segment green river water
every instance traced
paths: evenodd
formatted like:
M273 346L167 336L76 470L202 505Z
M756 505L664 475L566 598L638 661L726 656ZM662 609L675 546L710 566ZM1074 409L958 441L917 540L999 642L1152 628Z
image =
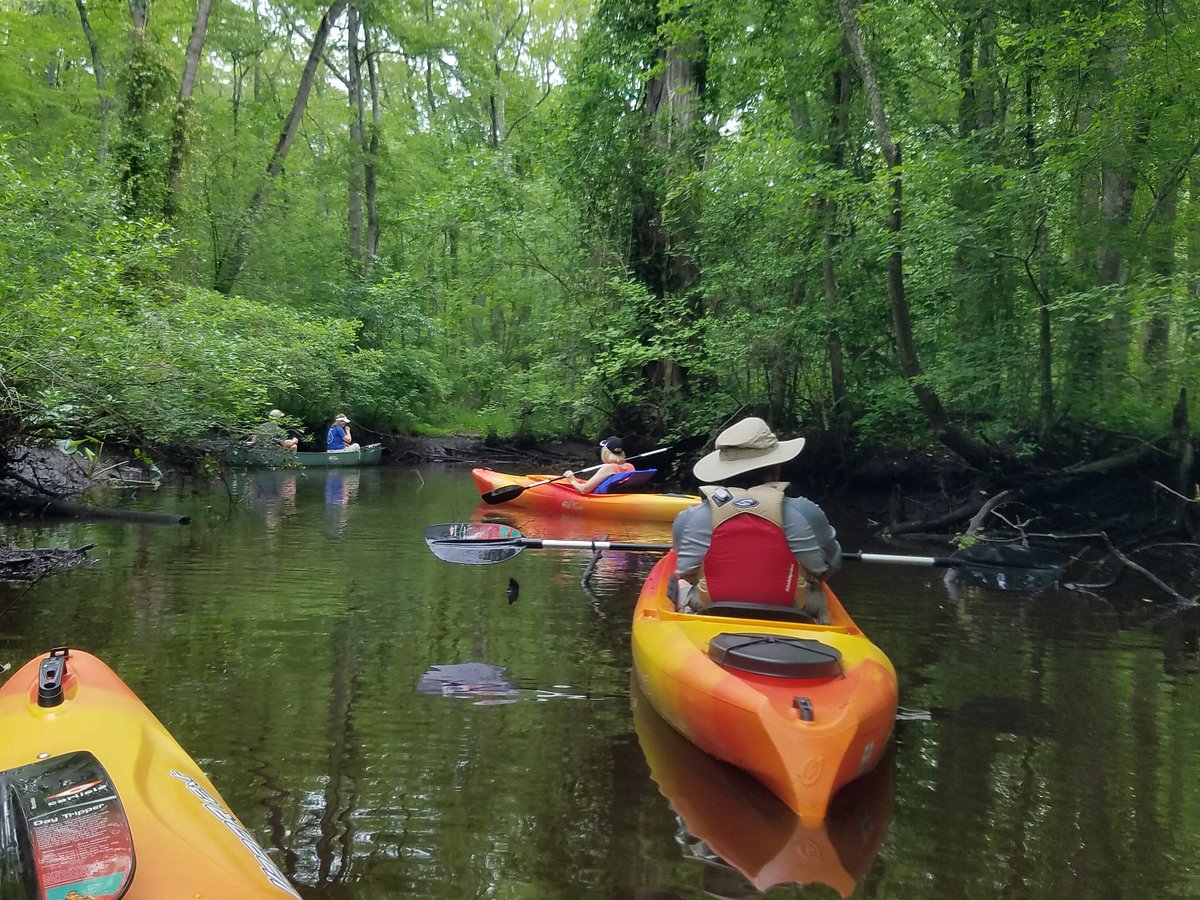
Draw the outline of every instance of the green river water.
M421 538L424 525L477 518L478 496L466 470L383 468L242 473L227 484L190 483L111 503L190 515L192 524L176 528L105 522L0 526L0 541L61 548L94 542L97 564L30 585L0 584L0 664L18 665L56 645L95 652L122 676L208 774L218 790L305 898L634 898L773 897L984 898L1200 897L1200 667L1195 616L1138 616L1137 597L1114 603L1061 590L1032 596L945 587L941 571L850 563L833 585L860 625L892 659L899 675L902 707L892 753L878 773L840 799L824 828L804 830L737 774L715 765L631 703L629 619L650 554L613 554L600 561L586 591L579 584L586 554L530 550L500 566L454 566L433 558ZM495 696L433 696L416 689L431 666L469 662L505 667L512 689ZM582 522L519 522L533 536L669 540L668 528L627 531ZM868 549L866 515L821 497L847 549ZM521 583L518 601L505 599L510 577Z

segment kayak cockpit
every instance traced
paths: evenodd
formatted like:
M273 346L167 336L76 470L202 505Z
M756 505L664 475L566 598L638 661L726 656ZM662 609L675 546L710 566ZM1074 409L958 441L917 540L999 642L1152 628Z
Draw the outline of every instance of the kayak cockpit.
M817 624L812 616L796 607L773 604L722 601L711 603L700 610L699 614L709 616L719 616L737 619L779 621L806 624Z

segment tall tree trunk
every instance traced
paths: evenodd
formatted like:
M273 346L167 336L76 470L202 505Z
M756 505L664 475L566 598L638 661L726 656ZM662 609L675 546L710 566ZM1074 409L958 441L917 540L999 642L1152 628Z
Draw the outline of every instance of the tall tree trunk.
M433 89L432 68L432 58L426 55L425 62L425 84L429 117L432 122L436 110L435 97ZM432 29L433 19L433 0L424 0L425 26Z
M661 173L669 181L694 169L698 162L694 145L694 127L699 119L703 89L704 48L696 38L675 38L658 47L656 72L646 83L643 111L649 122L649 138L661 162ZM634 214L634 271L655 297L693 299L701 275L698 263L686 247L683 234L665 223L663 200L647 187ZM677 396L686 386L687 368L666 354L643 365L643 379L664 398ZM621 411L635 430L662 431L669 415L664 402L657 411L662 422L635 421L644 413ZM651 339L661 324L647 321L644 326L646 340ZM673 29L660 29L660 34L671 34Z
M102 164L107 160L110 120L114 104L106 88L106 71L103 63L99 44L91 26L84 0L75 0L84 34L88 44L99 98L99 122L97 142L97 161Z
M147 216L160 214L163 171L157 152L158 136L149 120L157 91L157 68L152 49L147 46L146 32L150 9L149 0L128 0L131 19L130 39L122 99L121 117L122 127L117 148L119 175L123 190L125 211L132 216Z
M1164 171L1160 177L1155 214L1155 222L1149 229L1152 241L1148 255L1150 269L1161 287L1166 288L1174 278L1176 249L1175 234L1179 180L1175 167L1164 161L1160 165ZM1170 319L1163 299L1154 309L1147 323L1142 349L1143 359L1157 382L1161 383L1164 377L1170 339Z
M145 32L148 24L149 8L149 0L128 0L128 5L131 15L131 19L135 40L144 40L145 36Z
M348 8L347 42L348 68L347 92L350 109L349 141L348 204L349 255L355 270L361 270L363 217L362 203L363 185L363 127L364 123L362 79L359 49L359 9L352 2Z
M1025 262L1026 273L1037 299L1039 332L1038 351L1038 434L1043 446L1049 440L1054 424L1054 404L1052 318L1043 261L1048 255L1048 238L1045 227L1047 213L1042 200L1037 211L1038 216L1032 246ZM1023 139L1027 168L1034 172L1040 164L1041 154L1037 139L1035 115L1035 62L1026 62L1023 81L1024 108ZM1031 0L1027 5L1027 15L1032 22Z
M377 208L377 177L382 119L378 65L374 43L369 29L364 23L364 36L367 61L372 117L372 125L366 151L364 178L365 199L367 211L367 227L364 251L364 274L369 275L378 249L380 237L380 226Z
M1149 133L1149 123L1142 111L1133 119L1123 117L1109 99L1124 78L1129 51L1125 43L1119 42L1109 50L1101 73L1100 104L1105 111L1100 123L1102 155L1099 166L1098 196L1095 202L1098 242L1091 268L1095 273L1094 287L1114 289L1111 296L1099 295L1106 307L1091 318L1097 321L1080 323L1075 327L1071 395L1076 402L1089 403L1109 397L1112 391L1122 390L1124 376L1128 373L1132 331L1132 318L1129 304L1118 290L1127 280L1126 248L1138 175L1135 160L1138 148L1145 143Z
M835 428L840 440L848 424L850 413L840 331L837 326L839 302L834 256L838 242L837 224L838 202L833 196L822 199L822 217L825 224L824 247L821 260L822 286L831 323L827 336L827 352L829 361ZM848 64L838 64L831 77L831 115L828 154L831 164L839 170L845 167L846 144L848 139L850 103L853 94L851 76ZM847 59L852 51L844 39L842 45L842 56Z
M213 0L199 0L194 22L187 49L173 121L167 190L163 211L164 218L169 221L177 215L179 207L182 176L187 147L187 126L192 104L192 97Z
M261 49L254 51L253 60L253 101L257 104L261 98L261 79L262 57ZM261 18L259 8L259 0L253 0L252 5L252 12L256 28L260 28Z
M926 381L913 338L910 312L908 307L903 276L902 235L902 176L900 148L892 139L886 118L882 93L859 33L851 0L838 0L838 8L846 38L856 62L867 97L874 129L890 171L893 201L888 221L895 248L889 256L887 266L887 284L900 367L935 434L942 443L969 463L980 468L988 468L995 460L995 454L986 447L972 440L951 424L938 396Z
M241 220L229 251L219 263L214 288L221 293L229 295L244 263L249 244L265 206L275 179L281 171L300 124L332 24L344 10L347 0L334 0L320 22L291 108L263 177L252 196L246 214Z
M1188 271L1193 273L1200 272L1200 162L1193 161L1188 167L1189 191L1188 189L1189 209L1187 236L1187 249ZM1194 304L1200 304L1200 279L1193 277L1188 281L1188 294Z
M978 127L978 117L974 68L977 27L976 15L972 3L963 3L960 11L963 21L957 35L958 49L958 81L959 99L957 111L958 119L958 137L963 138L974 133Z
M502 71L499 55L499 48L495 48L492 54L492 70L493 78L489 96L490 143L493 150L498 150L503 132L504 104L501 81Z

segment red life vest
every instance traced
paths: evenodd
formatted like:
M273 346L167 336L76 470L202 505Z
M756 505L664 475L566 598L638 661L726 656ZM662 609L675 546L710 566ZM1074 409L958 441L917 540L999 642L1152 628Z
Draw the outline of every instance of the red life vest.
M796 605L798 584L802 581L802 568L791 551L782 523L783 484L769 483L748 490L707 486L700 488L712 512L713 529L710 544L702 565L701 595L703 602L746 602L787 606Z

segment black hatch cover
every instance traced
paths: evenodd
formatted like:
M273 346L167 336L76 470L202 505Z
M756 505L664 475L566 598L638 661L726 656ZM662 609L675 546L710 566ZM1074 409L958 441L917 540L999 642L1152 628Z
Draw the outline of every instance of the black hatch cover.
M813 639L795 638L769 634L739 633L721 633L711 640L708 652L713 661L728 669L774 677L812 679L837 677L842 674L842 658L839 649Z

